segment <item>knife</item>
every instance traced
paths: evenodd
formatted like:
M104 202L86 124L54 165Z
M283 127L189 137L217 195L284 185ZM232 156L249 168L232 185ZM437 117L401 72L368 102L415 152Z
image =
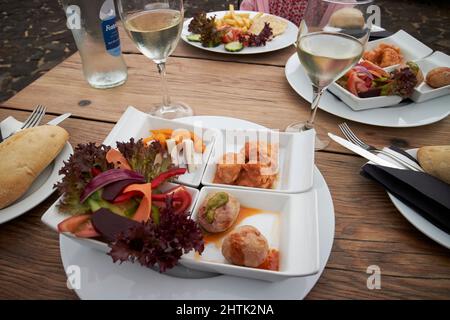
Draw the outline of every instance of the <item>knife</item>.
M55 118L47 123L47 125L57 126L55 125L57 125L66 119L71 116L71 113L65 113Z
M401 169L405 169L392 163L378 156L373 154L358 146L342 138L331 133L328 133L328 136L333 140L342 146L361 156L378 165L379 165L392 168Z

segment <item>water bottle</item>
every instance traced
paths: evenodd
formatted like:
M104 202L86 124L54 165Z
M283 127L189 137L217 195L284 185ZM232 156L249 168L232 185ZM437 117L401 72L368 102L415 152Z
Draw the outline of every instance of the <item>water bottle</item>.
M127 68L123 59L121 52L119 35L116 23L116 12L113 0L61 0L64 9L67 17L67 27L71 30L81 57L84 75L89 84L95 88L109 88L123 84L127 78Z

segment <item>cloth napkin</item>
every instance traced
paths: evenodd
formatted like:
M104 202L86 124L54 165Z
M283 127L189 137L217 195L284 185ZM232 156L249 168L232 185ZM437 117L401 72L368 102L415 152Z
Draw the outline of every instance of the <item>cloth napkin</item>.
M9 116L1 122L0 123L0 129L3 139L7 137L11 134L17 130L22 126L22 122L19 121L14 118L15 117Z
M450 185L426 173L380 166L368 163L362 167L361 174L362 175L378 183L384 188L437 227L450 234Z

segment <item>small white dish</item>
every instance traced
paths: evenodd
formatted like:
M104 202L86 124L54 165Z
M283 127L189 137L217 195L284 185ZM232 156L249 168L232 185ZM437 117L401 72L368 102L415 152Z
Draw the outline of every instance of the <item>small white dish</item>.
M7 207L0 210L0 224L7 222L27 212L39 204L51 195L54 191L54 185L63 177L59 175L59 170L63 167L64 163L63 162L67 160L73 152L72 147L68 141L59 154L43 171L35 180L23 196ZM21 127L22 123L10 117L2 121L3 127L8 126L9 131L4 131L5 136L17 129Z
M138 139L150 136L150 130L159 129L184 129L195 132L198 136L203 138L206 148L202 155L196 153L198 165L198 169L193 172L184 174L176 179L177 182L188 186L195 187L199 186L214 143L216 132L213 130L207 130L199 126L195 122L193 125L189 124L185 124L172 120L168 120L151 116L131 106L126 110L105 140L103 144L115 147L116 141L127 141L131 138Z
M271 192L292 193L304 192L312 187L313 181L314 155L314 149L315 131L311 130L300 133L293 133L277 132L265 130L253 131L255 130L230 130L226 131L222 130L222 136L217 136L215 147L207 164L202 181L202 185L252 190L258 189L249 187L215 183L214 180L217 164L222 158L225 153L232 152L236 153L240 151L246 141L256 141L256 135L259 141L263 141L274 142L269 137L273 134L278 136L279 152L279 169L277 178L272 189L259 189ZM239 138L235 139L225 139L225 132L228 136L235 136Z
M306 276L319 272L318 220L317 211L317 196L315 190L298 194L284 194L255 190L245 190L210 187L203 187L201 191L196 205L193 212L193 219L197 221L197 214L208 194L224 191L235 197L243 207L261 210L263 212L245 218L231 228L236 228L243 225L250 225L256 227L265 237L269 244L269 248L278 250L280 259L280 271L274 271L233 265L224 258L221 252L221 242L219 247L214 243L207 243L201 256L191 252L183 257L179 263L189 268L207 272L214 272L242 277L267 281L277 281L292 277Z
M387 108L377 108L368 110L354 111L344 102L335 96L330 91L325 91L320 101L319 108L327 112L345 119L370 125L399 128L404 127L416 127L426 125L437 122L447 117L450 113L450 95L443 96L438 98L420 103L406 101L394 106ZM311 83L302 66L296 53L289 58L286 64L285 71L286 78L293 89L302 97L310 103L312 100L313 95Z
M403 30L399 30L399 31L392 35L388 37L368 42L365 51L369 51L375 49L382 43L394 45L400 48L401 53L403 56L403 62L414 61L425 58L433 52L433 50ZM398 65L394 65L389 67L399 66Z
M58 205L61 198L59 198L44 214L41 218L42 222L55 231L58 232L58 224L70 216L71 215L66 214L58 209ZM103 242L94 239L80 238L75 236L70 233L63 233L67 236L73 239L77 242L81 244L89 247L93 249L99 250L103 252L110 252L107 244ZM189 211L193 212L192 211L198 198L199 190L189 187L185 187L188 191L192 198L192 202ZM179 185L177 184L165 182L159 189L163 192L175 187Z
M225 54L238 55L254 54L270 52L278 50L285 48L294 44L297 38L298 31L298 27L290 21L283 18L277 16L276 18L284 21L287 23L287 27L286 31L282 34L276 37L271 41L267 42L265 46L257 47L247 47L242 50L238 52L230 52L225 49L223 44L213 48L204 47L198 42L193 42L188 40L187 36L191 34L188 30L188 27L193 18L188 19L184 22L181 37L185 42L195 47L208 51ZM207 14L208 17L215 16L219 18L223 17L228 11L219 11L213 12ZM236 10L235 13L249 13L251 18L252 17L259 13L258 12L248 11L240 11Z
M416 87L413 94L411 98L414 101L418 103L437 98L446 95L450 94L450 85L445 86L440 88L432 88L425 81ZM423 73L425 78L428 72L437 67L450 67L450 56L449 56L442 52L436 51L432 55L421 60L416 61Z
M338 84L333 82L327 89L334 94L339 98L352 109L355 111L358 111L371 109L385 107L393 106L399 104L403 99L399 96L394 95L388 96L381 96L365 98L360 98Z

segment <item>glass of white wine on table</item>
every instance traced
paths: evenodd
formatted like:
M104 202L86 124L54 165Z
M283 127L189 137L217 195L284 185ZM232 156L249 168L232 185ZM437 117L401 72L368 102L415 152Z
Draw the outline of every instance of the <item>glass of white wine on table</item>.
M296 44L298 55L302 66L311 81L313 91L313 95L309 120L302 122L293 123L285 129L289 132L299 132L312 129L316 129L316 150L325 149L329 143L329 139L323 130L314 123L321 96L328 86L341 77L361 59L370 34L371 24L371 19L369 7L373 1L369 0L309 0L304 16L299 28L299 32Z
M127 33L141 53L156 63L158 71L161 77L163 99L161 104L154 107L149 113L152 115L163 118L170 119L194 115L192 109L187 105L181 102L175 102L171 101L168 91L166 79L166 61L177 45L181 34L184 18L183 0L119 0L118 5L119 13L125 29Z

